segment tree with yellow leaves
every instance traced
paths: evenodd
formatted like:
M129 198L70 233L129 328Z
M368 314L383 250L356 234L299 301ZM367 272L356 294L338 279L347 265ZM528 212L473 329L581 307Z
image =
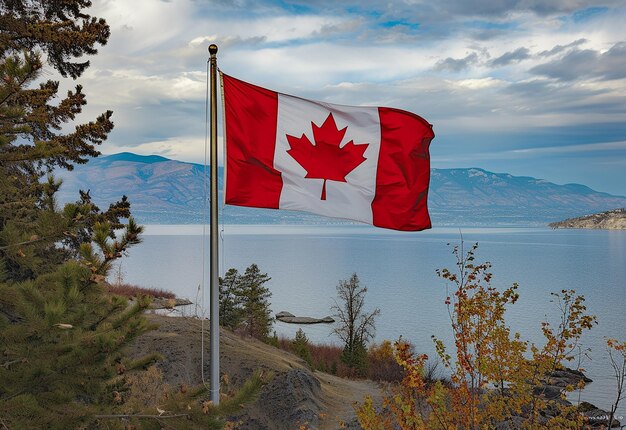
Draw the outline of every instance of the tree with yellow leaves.
M555 326L546 321L541 324L546 343L541 347L522 340L518 333L512 333L505 320L506 309L518 300L517 283L501 292L491 285L492 276L490 263L475 263L477 244L465 253L462 244L453 248L457 269L454 273L445 268L437 271L438 276L452 284L453 289L445 301L450 319L454 342L453 352L449 352L443 341L433 337L437 353L450 373L450 383L428 381L424 376L428 356L413 354L405 342L400 341L395 344L395 358L405 371L404 380L384 397L382 409L377 409L370 397L357 407L357 417L365 430L389 430L399 428L403 430L437 430L462 429L471 430L501 428L538 429L580 429L584 423L584 417L574 407L563 401L567 392L578 388L571 385L562 388L556 396L545 391L545 384L553 373L563 366L563 362L573 360L582 332L591 328L596 318L586 314L583 297L570 290L564 290L553 294L559 306L559 323Z

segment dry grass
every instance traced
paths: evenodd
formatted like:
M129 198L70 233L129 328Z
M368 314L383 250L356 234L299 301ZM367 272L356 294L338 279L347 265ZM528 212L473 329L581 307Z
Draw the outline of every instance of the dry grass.
M397 382L401 381L404 376L403 368L395 361L393 343L387 340L379 344L373 344L368 348L367 359L367 371L366 378L374 381ZM344 378L358 378L354 370L346 366L341 359L343 347L333 344L317 344L309 342L307 346L311 357L310 364L313 369ZM428 374L428 379L436 380L442 379L437 362L429 364L425 370ZM276 346L280 349L294 353L293 340L285 337L279 337Z
M341 356L343 348L339 346L331 344L310 344L309 347L311 354L313 366L318 370L333 374L342 377L350 377L350 370L341 360Z
M130 298L141 296L147 296L155 298L159 298L174 299L176 298L175 294L169 291L159 289L151 288L147 288L129 284L122 283L124 284L109 285L108 290L111 294L113 294L125 297Z
M341 361L342 347L331 344L317 344L309 342L307 346L311 357L311 367L316 370L346 378L352 376L349 368ZM284 351L294 352L291 339L284 337L278 338L278 347Z

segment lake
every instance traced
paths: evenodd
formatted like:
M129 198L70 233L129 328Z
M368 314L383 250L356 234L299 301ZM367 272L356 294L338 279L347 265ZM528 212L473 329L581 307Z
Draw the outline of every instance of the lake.
M593 382L583 390L582 398L606 410L614 400L615 385L604 344L604 337L626 338L626 231L554 230L543 228L440 228L414 233L398 232L357 225L299 226L280 225L264 226L227 225L221 228L220 251L220 273L234 266L242 273L252 262L271 276L272 310L277 312L285 310L299 316L323 317L332 314L337 282L357 273L362 284L368 287L366 302L367 309L380 308L381 313L376 322L376 341L395 340L400 336L411 341L419 352L436 355L431 339L433 333L451 346L452 334L444 301L447 295L445 282L434 274L437 268L454 268L455 261L450 244L458 244L462 235L466 249L478 241L477 262L491 261L494 275L492 285L503 289L518 281L520 300L507 311L507 319L513 331L521 332L523 338L542 344L540 323L546 319L558 325L558 310L549 293L571 288L585 296L588 312L597 316L599 324L583 336L582 347L592 349L581 365ZM179 295L200 303L199 285L203 282L203 227L195 225L147 226L143 243L132 248L121 264L125 281L143 286L170 290ZM339 343L332 333L332 325L301 326L311 341ZM279 335L293 337L299 326L277 322L274 327ZM626 405L622 404L618 415L626 415ZM207 285L205 302L208 309L209 294ZM204 277L208 286L208 273Z

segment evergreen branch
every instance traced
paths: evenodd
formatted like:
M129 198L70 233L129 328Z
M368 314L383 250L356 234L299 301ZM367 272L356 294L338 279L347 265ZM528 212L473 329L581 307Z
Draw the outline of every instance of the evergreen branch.
M8 370L11 365L21 362L24 359L17 359L9 361L8 361L2 364L1 366Z
M95 418L100 419L113 419L120 418L118 419L128 418L132 419L133 418L145 418L162 419L177 418L184 417L188 418L191 416L188 414L183 414L161 415L137 414L120 414L116 415L94 415Z
M39 59L35 56L31 56L25 53L25 58L27 62L26 68L29 64L32 68L25 73L22 79L18 79L17 85L12 86L18 90L8 92L7 96L1 100L0 99L0 104L4 104L11 96L18 93L20 88L21 88L29 81L35 78L38 72L41 68L41 64L39 64ZM20 60L16 57L14 57L13 60L19 62Z
M256 398L258 395L262 386L266 384L267 381L274 377L272 373L264 375L260 371L256 371L244 384L236 393L232 398L228 398L223 400L218 407L220 412L226 414L230 414L234 413L240 409L242 404L246 403Z
M2 402L6 402L28 391L27 390L26 388L19 390L10 395L6 397L0 397L0 401Z
M11 248L17 246L25 245L41 241L48 239L44 237L41 237L39 238L27 241L21 242L3 246L0 246L0 250L3 250Z
M133 370L141 368L145 368L152 364L156 363L156 362L164 360L164 356L160 354L156 353L152 353L145 356L139 359L130 361L126 363L126 370Z

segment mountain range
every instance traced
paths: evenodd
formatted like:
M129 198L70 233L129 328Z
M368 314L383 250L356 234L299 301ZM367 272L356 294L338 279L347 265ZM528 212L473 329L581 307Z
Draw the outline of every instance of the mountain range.
M595 191L586 186L578 184L559 185L540 179L491 172L478 168L458 168L454 169L432 169L428 204L434 226L492 226L541 225L560 220L618 208L626 207L626 197ZM89 190L94 202L102 208L124 195L129 197L134 215L140 223L155 224L187 224L203 222L204 190L208 185L205 180L205 169L203 165L178 161L155 155L143 156L126 152L91 159L88 163L76 166L72 172L56 172L64 181L58 196L61 204L78 199L78 189ZM300 212L248 208L232 206L220 206L220 222L228 224L324 224L345 222ZM223 187L223 168L219 167L218 173L221 205L221 191Z

